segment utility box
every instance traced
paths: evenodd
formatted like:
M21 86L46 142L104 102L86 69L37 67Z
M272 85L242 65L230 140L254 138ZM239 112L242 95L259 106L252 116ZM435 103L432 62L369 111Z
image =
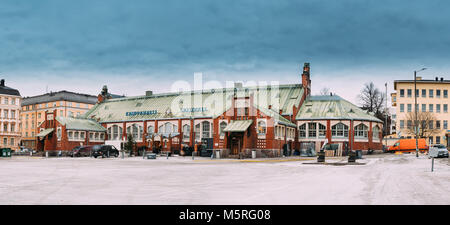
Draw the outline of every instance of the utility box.
M255 159L256 157L256 150L252 150L252 158Z
M9 148L5 148L1 149L1 157L11 157L11 149Z

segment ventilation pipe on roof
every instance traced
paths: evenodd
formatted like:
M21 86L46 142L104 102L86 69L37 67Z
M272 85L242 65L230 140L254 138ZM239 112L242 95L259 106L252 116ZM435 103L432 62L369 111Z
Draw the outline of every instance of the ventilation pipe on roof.
M441 76L441 82L445 81L444 80L443 76L442 78Z
M437 76L435 79L437 82L439 80Z
M153 95L153 92L151 91L146 91L146 96L148 97Z
M2 79L0 81L0 86L4 87L5 85L5 81L6 80Z

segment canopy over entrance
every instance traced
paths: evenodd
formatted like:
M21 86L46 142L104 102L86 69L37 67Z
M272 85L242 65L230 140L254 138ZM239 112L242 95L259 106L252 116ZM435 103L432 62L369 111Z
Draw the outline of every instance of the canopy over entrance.
M252 124L253 120L233 120L225 127L224 131L227 132L245 132L251 124Z
M42 131L38 134L35 136L38 137L42 138L48 135L49 134L54 131L54 128L49 128L51 129L46 129Z

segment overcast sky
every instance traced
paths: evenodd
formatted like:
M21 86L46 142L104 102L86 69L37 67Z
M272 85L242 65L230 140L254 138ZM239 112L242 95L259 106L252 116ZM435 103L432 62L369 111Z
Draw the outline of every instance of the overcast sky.
M393 79L412 79L414 70L424 67L430 68L419 74L425 78L443 77L449 80L450 32L450 1L386 1L380 0L372 1L354 0L327 1L313 0L308 1L212 0L147 1L91 0L82 1L44 0L35 1L1 0L0 5L0 77L6 79L6 85L20 90L22 96L30 96L52 91L66 90L97 95L103 85L107 84L112 94L143 95L147 89L157 93L170 91L172 83L183 79L193 84L194 73L201 72L205 81L217 80L224 83L228 80L243 81L278 81L282 83L301 83L301 68L304 62L310 62L313 94L318 93L324 87L329 87L331 91L355 103L364 83L372 81L384 92L384 83L388 82L388 92L393 91Z

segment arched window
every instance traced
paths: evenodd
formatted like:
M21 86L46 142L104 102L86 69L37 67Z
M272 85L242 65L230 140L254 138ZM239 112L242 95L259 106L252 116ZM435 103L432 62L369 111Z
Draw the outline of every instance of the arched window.
M300 126L299 127L299 138L306 138L306 123Z
M355 137L360 138L367 138L368 136L368 128L367 126L363 124L360 124L356 126L354 132Z
M154 132L154 128L151 124L149 127L148 125L147 132L149 134L153 134Z
M202 124L202 138L209 138L210 136L210 123L207 121L203 121Z
M190 137L190 126L186 124L183 126L183 139L189 139Z
M194 131L195 135L193 136L195 136L195 140L199 141L200 139L200 124L196 124L198 125L195 125L195 129Z
M379 140L380 138L380 130L378 126L378 125L374 127L373 126L372 132L373 140Z
M266 133L266 122L264 121L259 121L258 124L258 134L263 135L267 134Z
M112 139L110 138L112 140L119 140L122 138L120 138L123 132L123 131L122 127L120 127L117 125L113 125L112 128Z
M171 133L172 133L172 129L173 127L171 123L167 122L164 124L164 133L168 134Z
M332 127L332 136L335 137L348 137L348 126L342 123L339 123L333 126Z
M224 129L226 128L227 124L225 121L223 121L221 122L219 128L220 126L220 137L224 137L225 135Z

